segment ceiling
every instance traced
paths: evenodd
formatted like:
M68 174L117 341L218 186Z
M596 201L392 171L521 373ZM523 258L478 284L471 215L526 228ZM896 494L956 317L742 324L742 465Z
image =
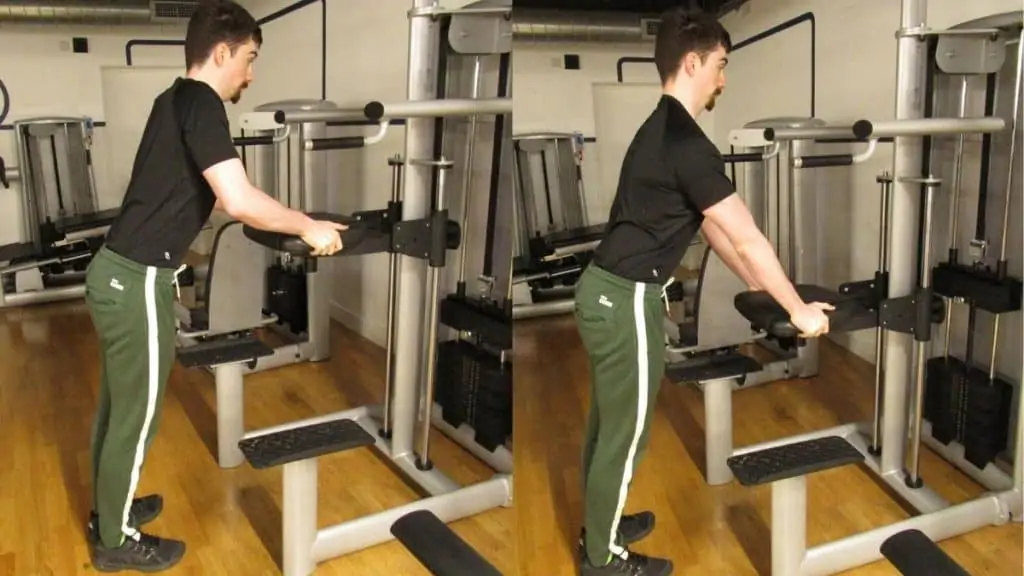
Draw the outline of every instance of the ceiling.
M519 8L584 11L625 12L644 14L656 14L677 6L689 4L698 6L705 11L721 15L738 8L750 0L514 0L514 7Z

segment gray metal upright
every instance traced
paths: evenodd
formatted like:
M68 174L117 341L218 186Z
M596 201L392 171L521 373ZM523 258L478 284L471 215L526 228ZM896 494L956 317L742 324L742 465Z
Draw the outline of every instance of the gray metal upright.
M910 295L916 286L917 228L921 185L900 180L904 176L920 174L923 150L922 138L913 136L896 136L894 142L889 268L889 299ZM907 402L913 344L911 335L890 331L887 336L887 344L885 357L884 416L882 435L881 476L901 474L903 469L907 434ZM903 0L897 49L897 66L895 116L897 120L923 117L924 80L923 76L927 61L927 44L908 32L926 27L927 0Z
M422 338L425 304L426 264L424 260L402 255L400 259L398 287L398 312L394 356L403 360L395 364L392 418L391 454L396 459L408 457L413 450L417 418L418 398L423 376ZM427 217L431 202L432 166L410 163L415 159L431 159L434 154L435 119L426 117L407 119L404 156L407 162L405 173L402 212L403 221ZM434 99L437 94L438 49L440 45L440 20L428 17L411 17L408 62L407 101ZM437 8L440 3L436 0L413 0L413 10Z

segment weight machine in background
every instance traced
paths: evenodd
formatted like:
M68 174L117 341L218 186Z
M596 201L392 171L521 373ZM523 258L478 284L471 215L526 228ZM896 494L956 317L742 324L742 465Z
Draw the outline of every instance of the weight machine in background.
M0 157L0 188L9 189L11 182L20 182L24 229L29 241L0 246L0 308L68 300L84 297L84 273L91 259L103 244L106 232L120 209L100 210L92 162L92 120L85 117L47 117L21 120L14 123L18 166L8 166Z

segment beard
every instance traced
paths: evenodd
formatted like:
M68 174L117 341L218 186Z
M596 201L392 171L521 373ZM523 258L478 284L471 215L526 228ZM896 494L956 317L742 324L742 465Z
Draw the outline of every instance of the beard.
M240 100L243 92L249 85L246 83L239 87L235 92L230 98L230 102L233 104L237 104Z
M705 106L705 110L710 112L714 109L716 102L717 97L721 95L722 91L719 89L714 92L710 97L706 105Z

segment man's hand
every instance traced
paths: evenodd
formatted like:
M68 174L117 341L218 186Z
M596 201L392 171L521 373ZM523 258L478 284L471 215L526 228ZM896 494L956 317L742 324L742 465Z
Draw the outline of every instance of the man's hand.
M833 305L819 302L814 302L810 303L804 303L795 309L790 316L790 320L795 327L799 330L801 337L817 337L825 334L829 332L829 319L824 311L835 309Z
M343 224L327 221L320 221L312 220L307 228L301 235L302 240L311 246L313 256L330 256L342 249L342 244L340 232L349 228Z

